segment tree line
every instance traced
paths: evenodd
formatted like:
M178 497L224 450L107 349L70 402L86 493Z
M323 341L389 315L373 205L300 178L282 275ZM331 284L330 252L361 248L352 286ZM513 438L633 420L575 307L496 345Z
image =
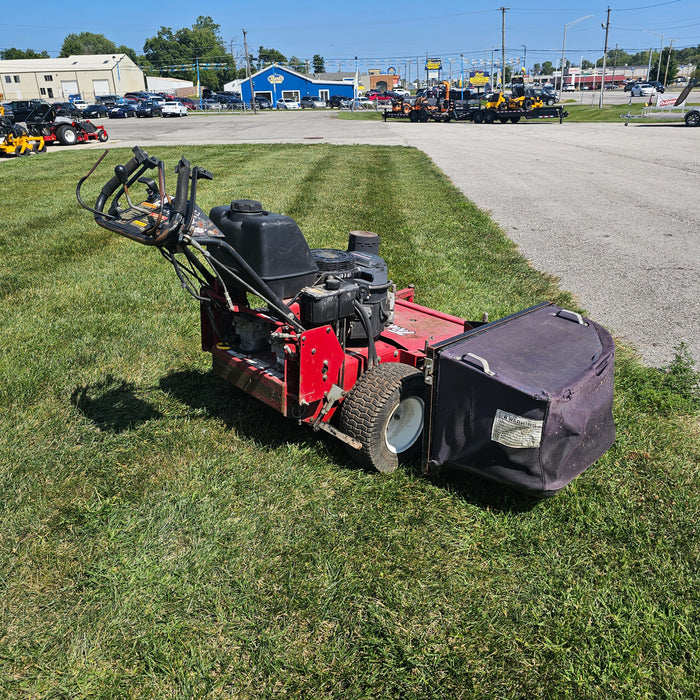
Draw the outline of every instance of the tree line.
M662 52L652 50L650 75L655 78L657 73L662 81L665 76L668 83L678 76L679 66L688 64L697 66L692 77L700 78L700 45L696 46L670 50L670 47L664 47ZM631 54L619 49L611 49L606 55L606 69L611 72L629 66L649 66L649 51L643 51ZM536 74L551 75L555 69L552 61L534 64L533 69ZM601 68L603 64L603 57L594 62L583 59L581 65L582 70L590 70L595 67ZM565 60L565 69L573 65L569 60Z
M245 61L240 62L228 51L220 32L220 27L210 16L199 16L193 26L174 30L170 27L161 26L156 35L145 40L141 54L124 45L118 46L104 35L87 32L67 34L63 42L59 56L102 54L126 54L148 75L159 75L197 82L216 91L232 80L248 76ZM276 62L303 73L325 73L325 60L317 53L309 62L294 56L288 59L276 49L260 46L257 55L250 56L251 68L257 70ZM0 51L0 60L50 58L48 51L22 50L15 47Z

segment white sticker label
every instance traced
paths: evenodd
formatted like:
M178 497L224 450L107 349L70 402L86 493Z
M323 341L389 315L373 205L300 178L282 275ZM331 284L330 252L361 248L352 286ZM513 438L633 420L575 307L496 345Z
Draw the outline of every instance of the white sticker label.
M529 419L498 409L493 422L491 438L494 442L513 448L536 448L540 446L543 426L543 421Z

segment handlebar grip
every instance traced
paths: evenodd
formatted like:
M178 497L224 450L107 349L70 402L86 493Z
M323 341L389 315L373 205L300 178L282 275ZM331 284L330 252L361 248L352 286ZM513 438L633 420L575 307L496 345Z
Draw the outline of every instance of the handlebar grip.
M176 169L178 175L176 191L175 197L172 203L172 211L183 216L185 215L187 208L189 180L190 180L191 168L190 162L184 158L181 158Z

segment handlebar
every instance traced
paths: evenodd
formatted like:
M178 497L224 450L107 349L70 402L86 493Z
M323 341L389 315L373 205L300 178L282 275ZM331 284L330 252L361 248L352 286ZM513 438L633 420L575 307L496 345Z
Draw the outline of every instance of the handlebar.
M146 169L158 167L160 161L154 158L149 157L140 147L136 146L132 149L135 155L124 165L115 167L115 175L103 186L96 202L95 209L102 212L107 201L116 191L120 185L128 184L129 179L140 166L144 166L144 172Z

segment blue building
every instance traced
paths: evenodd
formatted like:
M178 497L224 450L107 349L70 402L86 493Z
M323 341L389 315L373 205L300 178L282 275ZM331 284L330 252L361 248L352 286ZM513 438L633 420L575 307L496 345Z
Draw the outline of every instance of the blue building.
M224 86L225 90L240 93L242 99L246 102L251 102L251 89L250 84L252 79L254 95L268 98L275 108L279 98L298 100L307 95L327 100L332 94L352 98L354 90L353 80L321 80L308 75L299 73L289 68L274 64L263 69L253 75L251 79L238 79Z

